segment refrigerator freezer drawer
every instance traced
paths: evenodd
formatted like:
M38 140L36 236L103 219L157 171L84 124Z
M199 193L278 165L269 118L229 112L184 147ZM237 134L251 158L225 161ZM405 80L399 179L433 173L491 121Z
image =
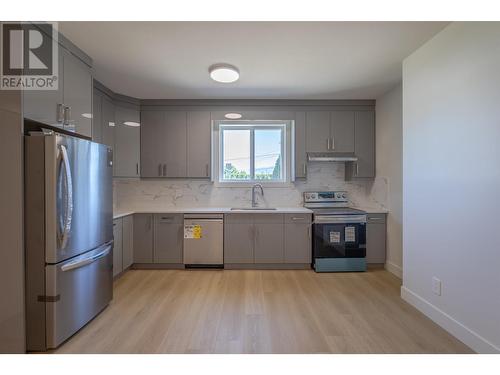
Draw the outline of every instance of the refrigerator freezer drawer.
M45 274L46 280L46 343L48 349L55 348L79 330L109 304L112 298L112 280L113 244L111 243L69 260L55 265L47 265Z

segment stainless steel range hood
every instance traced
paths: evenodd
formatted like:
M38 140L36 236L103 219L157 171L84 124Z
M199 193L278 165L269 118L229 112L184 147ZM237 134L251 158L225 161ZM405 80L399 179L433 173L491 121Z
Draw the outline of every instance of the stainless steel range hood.
M325 152L323 153L308 153L308 161L315 162L350 162L357 161L358 157L354 153L332 152Z

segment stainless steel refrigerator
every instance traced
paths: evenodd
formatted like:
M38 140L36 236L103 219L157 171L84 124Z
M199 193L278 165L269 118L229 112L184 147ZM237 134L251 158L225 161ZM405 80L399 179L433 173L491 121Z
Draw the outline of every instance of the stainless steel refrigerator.
M112 202L112 151L109 147L83 139L56 133L35 132L25 136L25 196L26 334L27 351L44 351L58 346L80 329L108 305L112 298L112 261L113 257Z

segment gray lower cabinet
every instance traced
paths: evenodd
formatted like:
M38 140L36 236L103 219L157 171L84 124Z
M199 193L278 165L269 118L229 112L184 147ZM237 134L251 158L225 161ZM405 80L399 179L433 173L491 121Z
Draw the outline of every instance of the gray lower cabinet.
M122 265L123 271L130 267L133 263L134 259L133 249L133 217L134 216L130 215L122 218Z
M294 166L295 178L307 178L307 164L306 141L306 112L295 112L294 135Z
M284 218L282 214L254 214L254 263L284 263L284 244L283 237L284 233L283 218Z
M153 263L153 214L134 214L133 223L133 263Z
M154 263L160 263L179 264L183 263L183 214L154 214L154 221L155 228L154 233Z
M188 111L187 116L187 177L192 178L206 178L210 177L211 143L211 113L208 111Z
M311 214L285 214L284 237L284 263L297 263L306 264L311 263L312 253L311 222Z
M123 265L122 261L123 257L123 244L122 235L123 231L122 224L122 219L115 219L113 222L113 235L114 239L113 254L113 276L116 276L121 273L123 269Z
M367 214L366 241L366 259L367 263L374 263L383 264L386 260L386 214Z
M361 178L375 178L375 111L355 111L355 141L354 143L355 153L359 161L346 164L346 180Z
M224 220L224 263L229 264L249 264L254 263L254 228L253 219L251 214L226 214Z
M125 107L120 105L115 105L115 112L114 145L114 177L139 177L140 173L139 169L140 163L140 114L139 110Z

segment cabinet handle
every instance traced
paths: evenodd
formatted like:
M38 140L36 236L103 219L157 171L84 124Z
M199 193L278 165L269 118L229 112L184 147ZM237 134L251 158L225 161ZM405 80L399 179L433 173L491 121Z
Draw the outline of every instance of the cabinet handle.
M139 175L139 165L140 164L136 163L136 175Z
M64 104L60 103L58 104L57 105L57 122L59 123L63 123L64 121L64 115L65 109Z
M373 221L382 220L382 218L378 217L372 217L368 218L369 221Z
M163 176L166 177L167 175L167 164L163 164Z
M356 177L359 173L359 166L357 162L356 162L355 166L356 164L356 173L355 171L356 175Z
M67 106L64 106L63 121L63 125L68 125L70 124L71 112L71 107Z
M158 166L158 176L161 176L162 174L162 166L161 162Z
M209 175L209 166L210 165L206 164L206 169L205 167L206 171L206 177L210 176Z
M292 217L292 220L295 221L303 220L306 218L302 217Z
M307 173L307 164L305 163L303 163L303 174L306 175Z
M334 150L335 148L335 139L333 136L331 139L331 149Z
M330 150L330 138L327 138L327 149Z

